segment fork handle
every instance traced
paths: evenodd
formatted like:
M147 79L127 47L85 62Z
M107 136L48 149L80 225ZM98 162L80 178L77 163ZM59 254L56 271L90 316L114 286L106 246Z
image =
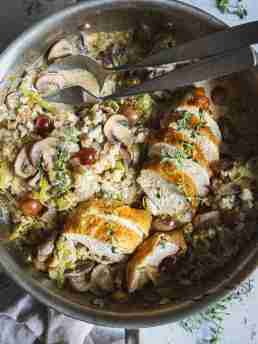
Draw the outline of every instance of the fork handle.
M244 48L218 56L208 58L193 64L188 65L153 79L148 80L138 85L118 91L105 98L118 98L136 95L142 93L147 93L157 91L168 90L173 91L177 88L192 85L193 83L205 80L217 78L247 69L256 65L256 56L254 50L251 48Z
M161 50L161 51L147 57L140 62L133 66L127 65L118 66L113 68L118 71L134 69L138 69L172 63L187 61L195 59L200 59L225 53L234 50L249 46L258 42L258 21L247 23L216 32L177 46L170 48Z

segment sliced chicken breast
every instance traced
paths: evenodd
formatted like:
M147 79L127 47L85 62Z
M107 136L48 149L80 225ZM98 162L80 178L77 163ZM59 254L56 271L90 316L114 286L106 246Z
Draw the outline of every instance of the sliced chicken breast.
M197 162L192 160L193 156L193 149L189 154L189 159L184 159L180 162L180 166L176 168L182 171L191 177L196 185L197 191L199 196L203 196L207 194L209 183L209 172L208 168L203 166ZM176 163L176 157L181 154L181 156L187 155L184 150L182 146L180 146L165 144L159 143L161 144L156 144L152 146L149 152L150 157L157 156L162 159L168 159L168 161Z
M203 128L201 129L209 129L215 143L219 144L221 142L222 138L221 132L217 123L211 116L207 110L200 109L198 106L185 104L176 108L176 112L185 112L189 113L193 115L192 122L193 123L197 123L201 120L205 123Z
M120 252L115 251L113 247L110 243L99 240L84 234L75 233L69 232L71 233L65 233L63 234L67 239L72 241L75 245L80 244L87 247L89 251L89 258L90 258L95 261L104 264L111 264L116 263L122 261L126 259L126 255Z
M158 171L153 170L149 169L143 169L138 179L138 182L146 195L146 207L153 215L157 216L164 215L168 215L183 222L189 221L192 217L192 212L190 204L183 192L179 190L176 184L166 179L160 175Z
M206 133L200 132L198 135L194 129L181 129L176 130L173 128L169 128L165 134L164 137L164 142L174 144L177 142L184 141L198 146L200 150L202 155L208 163L219 160L219 146L211 140L209 136L206 135Z
M138 233L144 237L148 236L151 222L151 217L149 213L144 210L139 209L135 209L125 205L121 205L121 202L114 201L110 201L99 199L95 199L90 202L90 206L85 205L88 209L88 214L94 215L103 219L109 220L125 226Z
M131 254L141 243L149 231L151 223L151 217L150 213L144 210L133 209L127 206L122 206L116 202L97 200L81 203L80 205L70 217L65 224L64 229L64 236L68 239L86 246L92 254L96 256L98 261L103 258L103 262L113 263L123 259L124 255Z
M176 149L179 148L183 147L184 150L184 147L185 143L172 144L163 142L152 144L149 148L148 154L150 158L157 158L169 156L173 156L176 152ZM210 173L209 164L209 163L206 158L199 146L195 144L191 144L192 148L191 154L189 154L189 157L207 169L208 173Z
M190 159L187 159L183 161L179 169L191 177L196 186L197 190L198 196L202 196L206 195L208 191L208 187L210 184L209 175L207 171L207 170L197 163Z
M174 256L180 251L186 251L186 245L183 234L181 230L175 230L169 234L161 233L156 233L142 243L128 263L127 270L127 280L128 288L129 292L133 292L137 290L142 288L147 282L151 280L155 283L159 276L159 267L162 262L166 257L170 256Z

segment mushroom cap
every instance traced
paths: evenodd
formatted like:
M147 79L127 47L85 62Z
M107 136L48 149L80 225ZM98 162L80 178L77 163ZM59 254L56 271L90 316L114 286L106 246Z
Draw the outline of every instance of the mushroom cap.
M127 118L125 116L119 115L114 115L109 118L105 124L104 129L104 133L107 138L111 143L120 142L127 146L130 146L133 142L133 138L132 133L129 127L129 123Z
M35 84L36 89L41 93L44 95L49 95L56 92L61 89L65 88L65 80L61 73L52 73L54 72L40 75Z
M27 147L23 147L17 156L14 165L14 170L16 175L22 178L26 179L34 175L35 175L36 171L35 167L32 165L29 159L27 152Z
M152 228L156 231L167 232L172 230L175 229L176 225L176 222L172 219L167 219L157 218L153 220L152 224Z
M95 262L90 260L87 260L84 262L74 270L65 272L65 276L68 277L79 277L83 275L84 276L89 273L91 272L95 265Z
M59 142L56 138L52 137L48 137L33 144L33 145L30 151L30 158L31 162L34 167L37 167L42 157L48 166L52 164L53 163L53 159L56 153L56 148Z
M115 286L114 284L114 280L110 266L106 265L98 264L93 270L91 274L91 285L92 285L91 289L99 289L106 292L111 292L113 291Z
M73 53L73 46L71 42L67 39L63 38L55 43L50 49L48 55L48 61L52 61L52 60L70 55L74 54Z
M35 188L39 182L41 177L41 172L37 172L33 177L28 180L28 185L33 188Z
M19 97L17 93L18 92L13 92L9 93L6 97L6 100L5 101L6 105L9 110L15 110L19 103Z

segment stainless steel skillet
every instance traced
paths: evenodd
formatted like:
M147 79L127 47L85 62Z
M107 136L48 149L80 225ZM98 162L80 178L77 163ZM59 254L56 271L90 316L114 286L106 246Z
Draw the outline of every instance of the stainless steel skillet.
M256 268L258 256L258 237L255 236L251 243L244 245L239 255L210 280L190 290L182 290L182 296L165 305L147 305L139 300L129 304L119 304L115 303L101 309L92 303L91 295L85 294L77 294L67 290L60 290L46 278L23 263L19 255L13 248L4 242L0 246L0 261L7 273L22 287L43 303L58 310L72 317L96 324L113 327L136 328L154 326L176 321L201 309L223 295L236 286ZM10 81L9 76L21 73L24 69L24 65L28 65L48 49L51 44L67 33L73 32L81 25L88 23L91 31L106 30L113 30L130 27L141 21L158 27L163 22L170 22L174 24L179 34L178 40L188 40L224 28L224 24L208 14L195 8L176 1L156 0L131 0L130 2L122 0L81 1L81 4L67 9L41 22L20 36L0 57L0 95L4 95ZM241 74L236 77L237 81L232 81L234 87L243 87L243 95L250 105L250 125L258 125L255 115L258 111L258 73L255 69ZM126 332L130 335L134 333L134 339L137 339L137 332Z

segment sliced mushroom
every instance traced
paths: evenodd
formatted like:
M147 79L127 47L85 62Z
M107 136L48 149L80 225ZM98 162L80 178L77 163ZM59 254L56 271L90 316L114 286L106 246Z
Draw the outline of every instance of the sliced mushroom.
M120 153L125 163L128 167L131 165L135 165L139 162L140 154L139 146L136 144L134 144L127 147L126 147L122 145L120 148Z
M212 225L218 225L221 221L221 217L220 212L215 210L216 211L211 211L201 214L197 215L194 220L194 226L197 227L201 226L202 227L206 227Z
M140 156L140 149L138 144L134 144L129 147L128 147L131 157L132 164L135 165L139 162Z
M56 148L58 144L58 140L57 139L52 137L47 138L39 141L35 143L32 147L30 151L30 159L33 166L37 167L43 157L44 162L46 165L47 169L49 169L53 167L53 160L56 153Z
M93 270L91 274L91 280L92 288L91 286L92 291L98 293L99 290L105 292L111 292L113 291L115 287L114 280L110 266L99 264Z
M90 260L87 260L80 265L74 270L73 271L69 271L65 272L65 277L80 277L78 276L89 274L92 270L96 264L96 263Z
M13 93L9 93L6 97L6 100L5 101L6 105L9 110L15 110L19 104L19 97L17 93L18 92L11 92Z
M68 279L72 288L76 291L80 292L84 292L89 291L91 287L91 283L90 281L86 279L86 275L84 274L85 275L80 275L76 277L69 277Z
M40 219L41 221L46 223L47 224L52 226L53 224L53 227L57 225L58 223L57 211L56 208L49 207L43 214Z
M41 173L39 172L34 175L36 176L34 176L28 181L28 185L33 188L36 188L39 182L41 177Z
M152 226L152 228L157 231L165 232L170 231L176 228L176 222L174 220L170 219L165 219L157 218L153 221Z
M39 246L37 252L37 261L41 262L45 262L50 256L53 253L54 249L54 239L52 236L49 240Z
M107 138L111 143L120 142L127 146L129 146L133 143L133 139L131 129L130 131L128 119L124 116L120 115L112 115L107 121L104 127L104 133Z
M61 89L65 87L66 82L62 74L58 73L48 73L46 74L42 74L37 80L35 86L38 91L44 95L49 95L56 92Z
M121 112L128 120L130 125L134 125L139 119L140 118L140 114L134 107L127 104L126 104L121 108Z
M68 40L64 38L54 44L51 48L48 55L48 60L51 61L55 59L67 56L73 54L73 47L72 43Z
M124 162L127 166L130 166L132 162L131 155L126 147L122 146L120 148L120 154Z
M240 185L234 182L230 182L232 183L222 184L222 186L220 187L215 189L214 191L218 193L220 196L235 195L240 193L241 191Z
M70 283L71 287L75 290L80 292L84 292L88 291L91 287L91 282L87 277L87 276L95 265L95 263L91 261L86 261L85 263L74 271L65 273L65 277L67 277Z
M19 153L18 154L15 161L14 168L15 174L20 177L25 179L30 177L34 175L36 173L36 169L34 167L31 163L28 156L26 147L23 147Z

